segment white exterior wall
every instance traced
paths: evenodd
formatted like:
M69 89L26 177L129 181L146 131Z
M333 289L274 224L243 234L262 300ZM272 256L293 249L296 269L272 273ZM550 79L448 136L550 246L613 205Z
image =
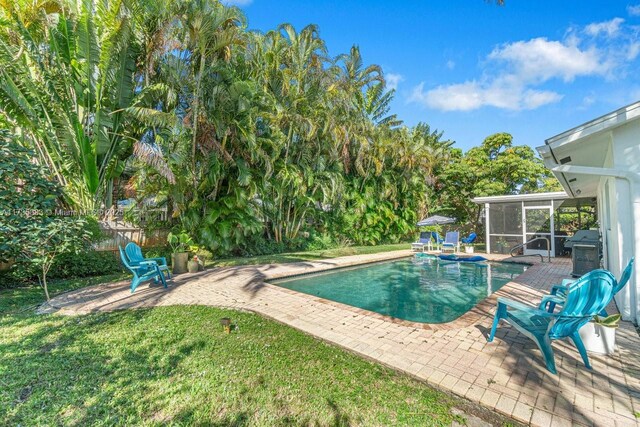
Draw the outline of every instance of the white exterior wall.
M598 193L599 206L598 210L600 226L603 242L604 266L618 278L633 255L639 260L637 251L640 246L636 244L639 240L635 237L634 221L633 216L629 214L632 203L630 202L632 198L629 183L622 179L610 178L603 178ZM638 297L638 290L636 284L640 282L640 275L636 266L635 271L628 285L616 295L616 303L625 320L640 321L640 309L637 305Z
M618 277L631 258L635 257L635 265L629 282L616 296L616 302L624 319L640 324L640 105L639 101L583 124L546 140L544 146L537 148L546 165L553 171L569 195L585 197L597 196L600 230L603 238L604 266Z
M611 137L613 150L611 158L613 164L606 167L633 172L631 179L611 178L603 179L609 187L608 200L605 186L601 185L599 192L598 199L603 201L604 214L607 215L604 203L608 203L611 222L611 231L607 230L605 221L601 222L602 231L607 234L607 262L606 267L619 278L621 272L626 266L631 257L635 257L636 261L631 279L624 289L619 292L616 297L616 302L621 313L626 320L632 320L640 324L640 122L635 120L613 130Z

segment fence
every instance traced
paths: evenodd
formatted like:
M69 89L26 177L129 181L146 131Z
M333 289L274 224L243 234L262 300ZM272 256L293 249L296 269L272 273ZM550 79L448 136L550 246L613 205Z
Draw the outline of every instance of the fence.
M124 219L124 213L122 209L109 209L103 216L99 222L100 226L105 237L101 242L94 244L94 249L98 251L117 251L119 246L123 247L130 242L134 242L142 247L165 246L168 230L161 229L150 231L146 231L142 228L126 222ZM149 209L140 213L141 223L152 218L156 221L162 221L167 219L167 209Z

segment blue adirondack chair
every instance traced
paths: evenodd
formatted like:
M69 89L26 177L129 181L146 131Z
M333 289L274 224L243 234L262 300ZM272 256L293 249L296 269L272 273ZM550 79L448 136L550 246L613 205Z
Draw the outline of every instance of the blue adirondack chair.
M131 265L123 249L119 246L120 257L123 264L133 275L131 286L131 293L133 293L140 283L153 280L157 283L160 279L166 289L168 287L163 274L159 267L157 262L152 260L144 261L140 262L136 265Z
M556 306L561 306L565 303L568 285L576 281L573 279L564 279L561 285L554 285L549 295L544 296L541 301L539 308L548 311L552 313L555 310ZM622 274L619 280L614 287L613 295L615 296L626 285L630 278L633 268L634 258L632 257ZM605 308L598 314L603 317L609 316Z
M588 322L610 302L613 297L613 291L616 281L610 272L603 270L593 270L569 285L566 300L560 312L553 313L504 298L498 298L498 304L491 331L488 341L493 341L499 323L501 319L512 325L520 332L534 341L543 353L547 369L554 374L557 374L551 341L566 338L571 338L578 350L587 368L591 369L586 350L578 332L581 327Z
M468 237L464 238L461 239L462 243L466 244L470 244L474 242L476 240L477 236L478 235L474 232L471 232Z
M147 261L155 261L158 265L159 269L167 274L169 279L171 279L171 273L169 268L165 257L145 258L142 253L141 248L136 244L130 241L125 248L125 252L129 261L130 265L137 265L142 262Z

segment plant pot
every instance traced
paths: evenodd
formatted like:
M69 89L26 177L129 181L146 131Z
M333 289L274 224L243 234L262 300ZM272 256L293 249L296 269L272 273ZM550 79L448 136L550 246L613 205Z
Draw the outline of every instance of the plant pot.
M0 262L0 271L5 271L10 269L14 263L13 259L11 259L6 262Z
M465 246L465 253L472 254L474 253L474 247L472 246Z
M180 252L172 254L172 267L173 265L172 273L177 274L184 273L188 271L187 265L188 261L188 252Z
M615 338L616 328L603 326L592 322L587 322L579 331L580 336L584 344L587 351L600 354L612 354L615 350Z
M197 261L192 260L188 262L188 272L191 273L195 273L199 271L199 268L200 266L198 261Z

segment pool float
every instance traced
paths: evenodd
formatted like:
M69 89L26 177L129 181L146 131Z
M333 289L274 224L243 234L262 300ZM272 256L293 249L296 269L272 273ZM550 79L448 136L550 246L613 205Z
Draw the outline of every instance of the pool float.
M464 262L480 262L487 261L487 259L481 256L469 256L471 257L463 256L459 256L451 254L452 255L444 255L440 254L442 255L438 255L438 258L445 261Z
M432 259L436 259L437 258L435 255L424 253L417 253L414 255L418 258Z

